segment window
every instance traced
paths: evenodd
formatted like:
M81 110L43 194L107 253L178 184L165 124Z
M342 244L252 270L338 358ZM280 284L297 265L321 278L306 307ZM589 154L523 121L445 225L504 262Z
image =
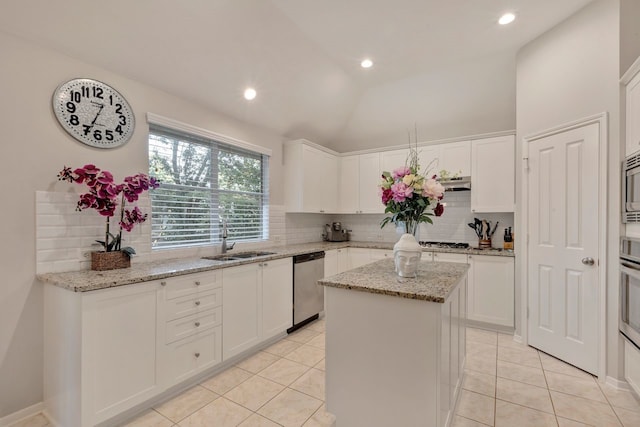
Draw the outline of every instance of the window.
M152 220L152 249L181 247L216 243L221 241L222 219L227 221L229 241L252 241L268 239L268 155L220 141L228 138L213 134L216 139L156 125L150 121L149 149L150 174L161 181L161 187L151 192Z

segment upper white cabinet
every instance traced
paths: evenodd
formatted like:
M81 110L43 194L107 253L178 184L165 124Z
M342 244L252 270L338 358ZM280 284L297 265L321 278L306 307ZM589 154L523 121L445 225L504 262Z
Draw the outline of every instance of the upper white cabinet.
M442 169L446 170L452 174L457 174L460 176L471 176L471 141L460 141L458 142L430 145L418 147L420 165L423 172L428 172L429 175L435 174L439 174Z
M299 140L285 143L284 147L285 180L287 187L285 194L285 208L287 212L328 213L337 213L338 196L338 157L330 152L319 149L316 145L304 140Z
M625 137L626 143L626 156L636 153L640 148L640 72L626 85L626 133Z
M365 154L341 157L340 160L340 168L339 205L341 213L384 213L384 206L381 202L378 192L378 186L381 180L381 153Z
M409 153L409 149L401 149L399 150L385 151L380 154L380 158L381 172L385 171L392 172L393 170L403 166L407 163L407 158Z
M471 212L513 212L515 204L515 138L511 135L481 139L472 141L471 194Z

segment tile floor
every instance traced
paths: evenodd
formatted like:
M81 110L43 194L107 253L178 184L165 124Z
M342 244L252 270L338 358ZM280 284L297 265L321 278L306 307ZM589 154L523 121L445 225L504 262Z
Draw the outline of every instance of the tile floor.
M544 427L548 426L569 427L594 426L640 427L640 404L630 392L620 391L598 382L590 375L534 349L514 342L509 335L477 329L467 328L467 357L465 377L452 427ZM147 411L129 423L127 427L161 427L230 426L253 427L287 426L326 427L333 425L334 418L324 410L324 320L319 320L195 387L170 400ZM20 427L46 427L49 422L40 414L16 425Z

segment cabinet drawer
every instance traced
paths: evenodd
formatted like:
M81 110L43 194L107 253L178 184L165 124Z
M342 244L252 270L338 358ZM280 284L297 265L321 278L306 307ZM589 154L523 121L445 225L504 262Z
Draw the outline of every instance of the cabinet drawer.
M222 274L220 269L206 272L173 277L161 280L160 282L165 284L166 288L165 293L167 300L182 297L186 295L192 295L196 293L210 290L218 288L222 286Z
M209 330L197 333L195 336L169 344L165 347L166 353L166 363L163 370L163 375L166 375L170 384L175 384L190 377L199 371L206 369L220 362L222 358L222 327L218 326Z
M199 292L195 295L188 295L181 297L168 300L165 302L166 312L166 320L168 321L180 318L197 313L201 313L212 308L220 306L222 303L222 288L220 287L208 292Z
M212 327L220 325L222 322L222 307L218 307L213 309L182 318L167 322L166 325L166 342L170 343L195 334L202 330L208 329Z

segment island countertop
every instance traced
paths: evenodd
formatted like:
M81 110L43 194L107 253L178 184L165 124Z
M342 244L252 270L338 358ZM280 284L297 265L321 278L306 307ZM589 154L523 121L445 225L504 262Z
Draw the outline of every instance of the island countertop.
M418 274L416 278L402 278L396 274L393 259L385 259L320 280L319 285L387 295L405 298L429 301L443 304L451 292L460 281L467 273L470 265L459 263L420 261L418 269Z

